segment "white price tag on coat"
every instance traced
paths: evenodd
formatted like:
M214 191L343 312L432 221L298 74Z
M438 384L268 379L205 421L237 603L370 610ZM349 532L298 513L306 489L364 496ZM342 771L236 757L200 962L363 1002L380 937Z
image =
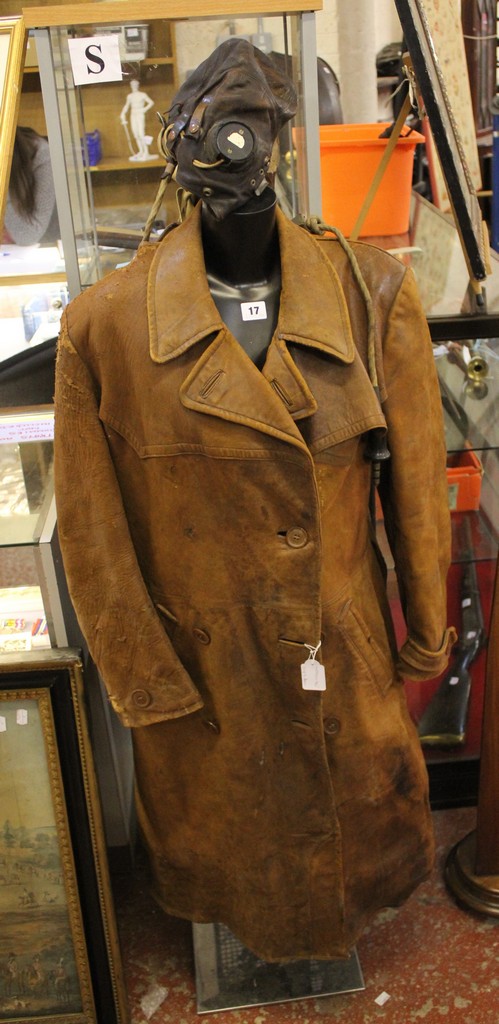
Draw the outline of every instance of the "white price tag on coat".
M303 645L310 651L307 661L301 665L302 689L312 691L324 691L326 688L325 670L323 665L316 660L317 653L321 645L321 640L317 646L307 644Z
M244 302L240 304L241 308L241 313L243 321L248 321L267 320L267 315L266 304L264 300L257 302Z
M323 665L315 660L310 659L301 665L302 688L305 690L318 691L325 691L326 687L325 670Z

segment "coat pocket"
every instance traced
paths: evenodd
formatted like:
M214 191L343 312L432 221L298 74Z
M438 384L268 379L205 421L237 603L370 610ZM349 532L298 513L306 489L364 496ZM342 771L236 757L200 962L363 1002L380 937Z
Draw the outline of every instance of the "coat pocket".
M153 594L151 595L155 609L163 625L166 633L172 640L179 626L179 620L170 609L162 598L158 598Z
M360 659L369 677L375 684L382 697L392 685L395 677L393 662L389 654L385 652L365 620L365 619L351 597L343 605L336 621L336 627L340 633L344 642L356 657Z

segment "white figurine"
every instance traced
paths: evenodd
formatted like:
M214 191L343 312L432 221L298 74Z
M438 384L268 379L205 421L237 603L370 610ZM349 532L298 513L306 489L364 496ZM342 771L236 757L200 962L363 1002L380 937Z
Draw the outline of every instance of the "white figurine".
M154 106L154 101L144 92L139 89L140 84L137 79L131 79L130 84L130 91L120 115L120 120L125 130L129 146L132 154L129 158L130 161L145 161L155 159L155 155L149 153L148 149L153 137L145 134L145 113ZM127 114L130 110L130 127L139 151L134 153L128 129Z

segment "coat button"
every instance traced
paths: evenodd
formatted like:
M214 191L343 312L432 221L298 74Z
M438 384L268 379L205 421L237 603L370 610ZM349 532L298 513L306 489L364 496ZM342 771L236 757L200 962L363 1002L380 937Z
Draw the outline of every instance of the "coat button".
M193 630L193 634L196 639L201 643L207 645L211 642L211 638L209 634L205 630L195 627Z
M296 527L288 530L286 534L286 541L289 546L293 548L300 548L306 545L308 538L306 530L301 527Z
M149 707L152 702L152 698L151 694L147 691L142 689L137 689L131 692L131 700L134 705L139 708L145 708Z
M323 725L324 731L327 735L335 735L339 732L341 727L340 722L337 718L333 717L325 718Z

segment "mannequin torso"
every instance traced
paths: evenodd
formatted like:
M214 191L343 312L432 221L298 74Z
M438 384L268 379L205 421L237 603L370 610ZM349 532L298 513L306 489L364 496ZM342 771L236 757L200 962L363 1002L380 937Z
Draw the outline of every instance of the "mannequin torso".
M267 187L261 196L254 198L222 220L216 220L204 205L202 212L202 238L208 282L213 299L226 325L256 365L260 367L264 364L266 350L274 332L278 316L281 278L277 231L275 219L276 199L274 191Z

